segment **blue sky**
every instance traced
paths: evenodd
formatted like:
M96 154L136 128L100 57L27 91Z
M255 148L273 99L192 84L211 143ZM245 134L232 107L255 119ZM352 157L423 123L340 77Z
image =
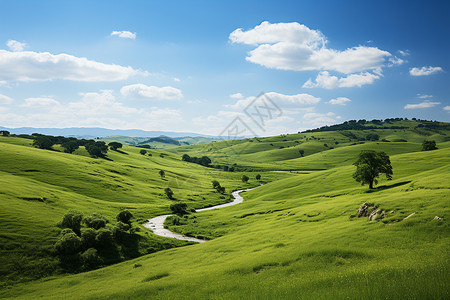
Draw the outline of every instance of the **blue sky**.
M0 127L101 127L115 129L134 129L194 132L217 135L237 116L251 124L244 110L263 91L283 112L264 122L264 128L254 128L261 135L289 133L352 119L382 119L390 117L412 117L444 121L450 121L450 38L450 1L244 1L116 1L2 1L0 6Z

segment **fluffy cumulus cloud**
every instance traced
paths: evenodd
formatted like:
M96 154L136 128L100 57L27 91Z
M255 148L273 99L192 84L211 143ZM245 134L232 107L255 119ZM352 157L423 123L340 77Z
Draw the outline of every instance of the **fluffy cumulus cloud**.
M27 46L26 43L24 43L14 40L8 40L6 44L9 48L11 50L15 52L19 51L23 51L26 46Z
M332 89L346 87L360 87L364 85L371 84L376 80L380 78L380 75L378 75L368 72L357 74L351 74L345 77L340 78L336 76L330 75L329 71L323 71L319 73L314 82L310 79L303 84L302 88L314 88L318 87L328 89Z
M440 102L435 102L427 101L427 100L420 103L414 104L408 104L404 106L404 109L417 109L430 108L440 104Z
M164 87L150 86L143 84L132 84L134 85L129 85L122 87L120 91L123 96L128 97L132 97L143 98L153 100L178 100L183 98L182 91L176 88L168 86Z
M125 80L135 75L140 74L146 75L146 72L136 70L131 67L127 67L111 64L102 63L66 54L53 54L46 52L39 53L30 51L12 52L4 50L0 50L0 80L9 81L44 81L60 79L67 80L89 82L105 82Z
M445 106L443 109L446 111L450 112L450 106Z
M244 96L240 93L234 93L236 94L232 94L231 93L230 98L235 99L242 99Z
M338 97L334 99L332 99L327 103L334 105L340 105L344 106L349 102L351 102L351 100L345 97Z
M112 31L110 35L113 36L117 36L121 38L135 39L136 37L136 33L133 33L129 31Z
M360 46L349 48L343 51L332 49L326 47L326 38L320 31L311 29L306 26L296 22L290 23L280 23L272 24L266 21L252 29L245 31L241 28L237 29L230 34L229 39L234 43L242 43L256 46L256 48L249 52L246 59L251 62L262 65L269 68L300 71L313 70L331 70L346 74L376 69L384 65L386 58L392 56L389 52L381 50L375 47Z
M1 94L0 95L0 104L10 104L13 100L13 99L5 95Z
M24 107L46 107L51 106L60 105L60 103L54 99L49 97L40 97L36 98L29 98L25 99L25 103L20 106Z
M415 76L426 76L431 75L442 71L444 70L440 67L425 66L420 68L414 67L409 70L410 75Z
M98 92L79 93L80 99L78 100L63 104L49 97L35 98L27 98L23 106L27 105L30 109L21 113L0 112L0 120L7 120L4 126L15 127L25 126L42 127L97 127L131 129L140 128L150 130L177 130L176 126L173 121L175 117L179 122L183 122L181 111L176 109L154 107L148 110L140 109L128 106L118 101L111 90L102 90Z

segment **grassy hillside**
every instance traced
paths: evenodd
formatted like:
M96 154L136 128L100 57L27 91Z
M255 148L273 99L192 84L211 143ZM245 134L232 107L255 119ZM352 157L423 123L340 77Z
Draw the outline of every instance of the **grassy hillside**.
M71 154L32 148L29 140L0 136L0 187L1 257L2 261L0 298L75 298L242 299L370 299L449 299L450 265L449 205L450 193L450 143L447 129L417 127L420 122L392 121L392 126L409 128L393 128L312 132L272 137L220 142L209 144L174 148L169 152L149 150L152 156L139 155L140 148L125 146L122 152L108 151L110 161L90 158L83 147ZM57 275L63 271L51 252L59 230L55 225L69 209L76 209L86 214L100 212L112 222L120 208L127 208L135 215L134 226L138 227L143 220L169 211L168 206L174 202L165 198L163 189L169 186L174 190L176 198L194 207L202 207L228 201L212 189L211 180L216 179L230 191L234 189L259 185L254 176L259 173L266 184L244 194L244 203L223 209L190 214L175 226L168 220L167 225L171 230L188 235L200 235L212 239L206 243L194 244L154 236L150 231L141 228L138 250L123 258L124 262L92 271L71 275ZM352 174L356 168L352 165L361 150L384 151L390 155L394 172L392 181L381 179L376 189L370 190L354 181ZM227 172L181 161L184 152L193 156L209 155L215 163L262 170L258 173L242 172ZM375 220L356 216L359 207L366 202L379 211ZM421 143L425 138L437 141L438 150L421 151ZM378 141L361 141L371 133L379 135ZM244 173L252 179L245 185L240 179ZM159 169L166 170L166 179L158 175ZM40 277L44 278L24 283L15 283ZM300 157L299 150L304 150L304 157Z
M439 128L417 127L425 122L404 120L378 124L370 123L365 124L362 128L381 127L391 127L404 129L387 129L345 130L333 131L309 132L271 137L221 141L212 144L178 147L168 150L179 155L187 154L191 156L199 156L206 155L211 158L214 164L226 165L231 166L236 163L239 169L256 170L264 169L269 170L316 169L327 169L337 165L324 162L316 157L306 158L317 153L321 153L321 158L328 155L332 150L355 145L366 145L353 148L355 152L364 148L378 147L390 155L421 150L421 143L425 140L434 140L438 143L450 141L448 123L437 123L441 125ZM378 134L378 141L366 141L368 134ZM348 158L355 156L351 155L343 155ZM300 153L300 149L304 151L303 157ZM373 147L374 142L381 144ZM346 148L343 153L347 152Z
M50 299L63 297L74 298L182 298L309 299L351 298L366 299L373 298L406 299L444 299L449 297L449 226L450 150L446 148L433 151L391 155L394 171L394 181L381 181L377 190L370 191L356 184L351 177L354 167L346 165L329 170L304 174L270 183L244 194L245 200L243 204L222 210L199 213L189 219L205 233L217 234L218 238L206 243L159 252L96 271L24 284L2 292L2 297L30 298L39 296ZM375 221L369 222L367 217L357 218L355 214L363 202L373 203L385 213ZM443 219L435 221L435 215Z
M212 169L181 161L176 155L152 150L148 150L152 156L139 154L139 148L125 146L121 152L108 151L108 160L91 158L83 147L70 154L33 148L31 140L12 137L0 137L0 223L2 227L0 235L0 258L3 262L0 267L1 285L7 285L13 282L33 279L63 271L52 251L60 229L56 225L69 210L77 210L86 215L101 213L111 224L115 224L115 217L121 209L129 209L134 216L134 226L139 227L144 220L170 211L170 204L182 201L194 208L229 202L229 192L243 186L239 173L228 174ZM134 257L160 249L189 244L185 242L158 237L142 227L142 231L138 232L139 244L129 256ZM212 190L211 180L219 180L227 190L227 194L223 196ZM174 192L175 201L167 199L164 192L165 187L170 187ZM272 174L264 179L268 181L288 176L290 174ZM162 179L158 173L162 169L166 175ZM259 184L253 180L252 184Z

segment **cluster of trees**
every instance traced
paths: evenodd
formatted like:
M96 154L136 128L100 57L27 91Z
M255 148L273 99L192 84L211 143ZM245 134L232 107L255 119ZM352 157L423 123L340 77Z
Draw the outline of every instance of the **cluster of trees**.
M10 132L5 130L1 130L3 131L0 131L0 135L3 136L9 136L10 134Z
M53 150L53 145L60 144L63 149L64 153L72 153L76 150L81 146L84 146L87 151L91 156L104 158L108 150L108 145L111 150L117 151L124 146L118 142L111 142L107 145L105 142L101 141L90 140L82 139L78 139L73 137L53 136L34 133L31 135L34 140L32 145L40 149Z
M303 132L322 132L326 131L349 130L357 130L380 129L406 129L409 127L401 126L381 126L384 124L391 124L391 120L397 120L397 119L386 119L384 123L383 120L379 120L375 119L370 121L364 119L359 120L355 120L345 121L344 123L321 127L316 129L307 130ZM406 120L408 119L399 118L398 121L402 120ZM371 126L367 124L374 124Z
M93 269L105 263L105 258L109 255L114 254L117 261L121 257L117 257L117 246L126 244L126 237L130 235L134 235L137 229L133 228L131 222L132 214L127 210L122 210L116 217L117 222L113 227L101 214L95 214L84 217L80 212L71 211L65 214L62 220L58 225L62 230L54 246L55 252L59 257L63 263L80 266L84 269ZM108 260L112 260L109 256Z
M182 160L188 162L199 164L206 167L210 167L211 161L211 159L210 158L206 156L198 157L191 157L187 154L185 154L182 156Z

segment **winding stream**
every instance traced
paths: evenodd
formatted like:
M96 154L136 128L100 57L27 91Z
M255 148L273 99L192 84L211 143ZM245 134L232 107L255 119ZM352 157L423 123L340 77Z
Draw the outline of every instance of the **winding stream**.
M191 237L184 236L180 234L175 233L165 228L164 227L164 222L169 215L161 215L150 219L142 225L145 227L152 230L154 234L165 237L178 239L181 240L191 241L201 243L205 242L208 240L199 239ZM251 188L245 189L235 191L231 194L235 199L231 202L209 207L195 210L199 212L222 208L238 204L243 202L243 198L240 194L240 192L253 190L255 188Z

